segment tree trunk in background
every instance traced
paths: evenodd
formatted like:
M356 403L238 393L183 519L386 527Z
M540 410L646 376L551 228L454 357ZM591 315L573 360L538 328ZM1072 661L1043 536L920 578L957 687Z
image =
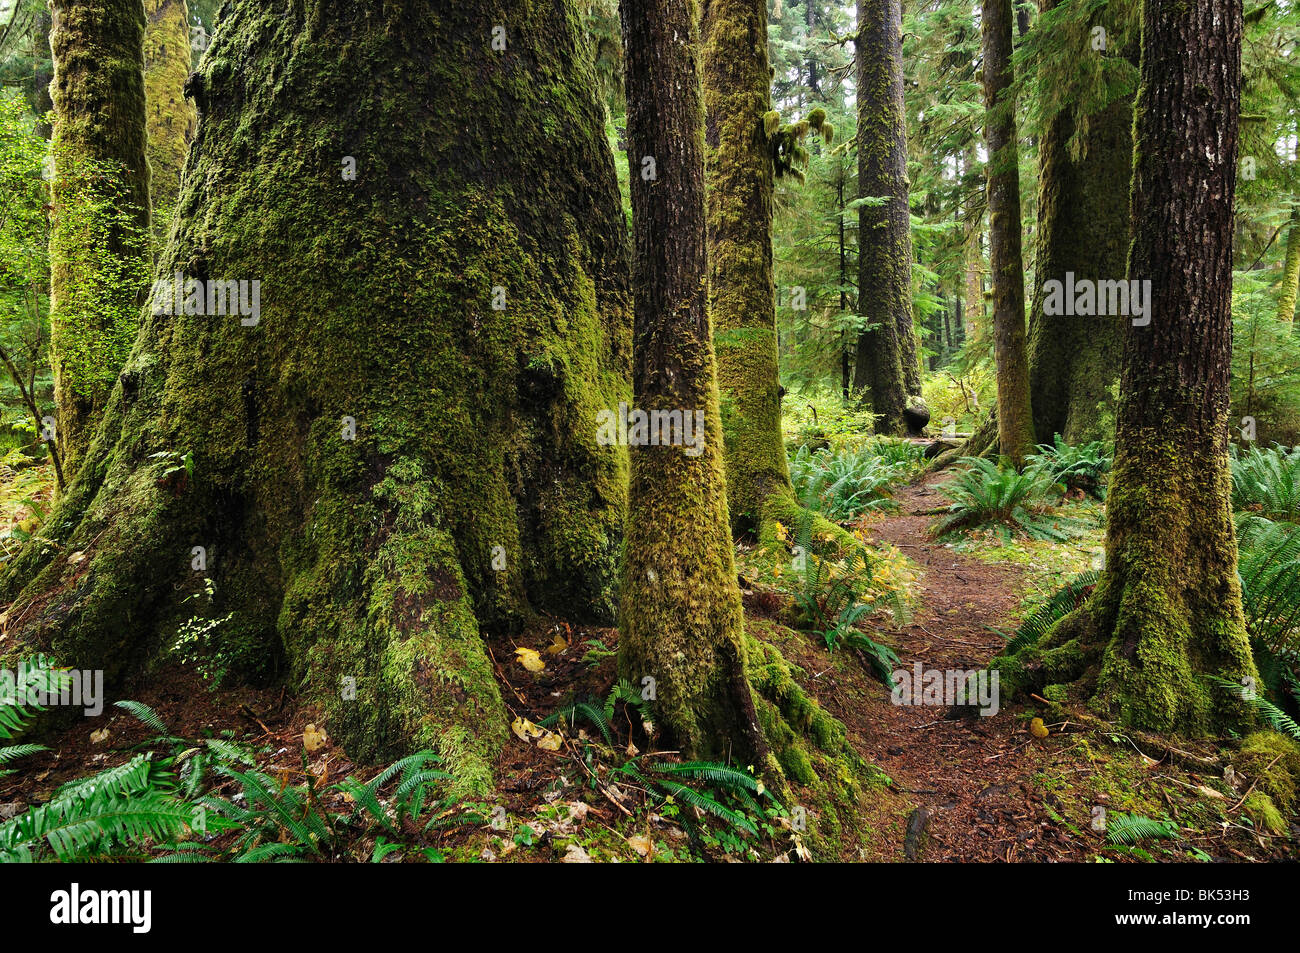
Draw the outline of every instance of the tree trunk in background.
M1133 242L1128 267L1129 280L1151 281L1149 324L1126 329L1114 467L1107 504L1106 570L1092 600L1061 621L1035 650L1002 661L1003 689L1068 680L1099 664L1093 680L1097 703L1124 723L1165 733L1191 735L1242 729L1250 720L1245 704L1203 681L1207 673L1235 681L1256 675L1243 617L1231 499L1227 424L1231 346L1232 243L1240 100L1241 6L1229 0L1195 0L1190 5L1148 0L1143 15L1141 84L1136 101L1136 161L1132 197Z
M1045 315L1045 283L1051 279L1065 284L1070 272L1076 281L1120 281L1125 273L1129 242L1128 186L1132 164L1132 100L1120 100L1089 118L1083 154L1076 160L1070 156L1068 144L1080 117L1068 105L1052 119L1041 142L1038 267L1038 288L1032 306L1029 340L1030 387L1035 432L1040 442L1050 442L1057 433L1072 445L1110 437L1105 419L1114 413L1113 389L1118 380L1125 316Z
M180 177L189 145L194 135L197 117L193 104L184 97L183 87L190 73L191 49L186 0L144 0L148 25L145 36L144 64L147 114L148 154L152 174L151 191L155 242L164 242L179 189Z
M985 308L983 282L983 209L972 209L969 204L963 216L964 224L963 261L965 311L964 317L966 338L971 339L976 336L977 329L985 320ZM967 176L978 164L975 142L973 138L962 165ZM980 194L984 193L983 175L980 175Z
M857 44L859 198L884 198L884 205L863 204L859 209L859 315L875 326L859 337L854 386L869 397L879 433L902 434L907 430L903 415L910 397L920 394L920 373L912 319L910 215L908 197L906 119L904 115L900 0L858 0L857 12L859 28Z
M656 714L688 757L758 763L766 752L747 678L741 602L735 574L724 477L722 435L712 335L706 303L706 244L703 123L695 5L689 0L626 0L620 5L625 42L629 156L634 233L634 396L637 410L680 411L684 419L702 419L701 445L631 446L629 507L622 579L619 672L638 686L653 678ZM715 43L736 24L713 21Z
M1292 211L1286 242L1286 251L1278 301L1278 320L1291 322L1295 319L1297 300L1297 293L1300 289L1300 201Z
M773 274L772 229L773 164L764 128L764 116L770 109L770 78L766 42L766 0L705 0L701 22L703 49L703 85L706 119L709 292L708 311L713 325L725 441L725 470L731 525L736 532L751 531L772 515L764 512L768 497L780 496L793 505L793 494L782 434Z
M50 38L54 71L51 91L55 114L52 149L55 157L51 225L51 357L58 410L57 439L65 477L70 481L77 471L93 437L114 382L134 339L138 308L144 299L150 215L149 167L146 159L145 100L142 67L145 20L140 0L53 0Z
M1111 437L1125 319L1122 315L1086 317L1044 314L1045 283L1051 279L1065 284L1068 272L1078 281L1121 280L1125 273L1129 244L1129 187L1131 183L1133 103L1129 96L1086 116L1069 101L1050 119L1041 141L1036 276L1038 286L1030 308L1029 351L1031 402L1036 438L1046 444L1058 433L1071 445ZM1081 122L1087 124L1079 154L1073 156L1069 145ZM1119 35L1113 11L1103 18L1112 38ZM1136 62L1137 40L1124 50ZM1045 0L1044 11L1054 8L1057 0Z
M52 17L47 5L42 3L35 13L31 33L31 55L34 65L30 84L25 86L25 93L35 117L38 134L47 139L52 136L52 127L44 121L53 107L49 86L53 78L53 65L50 44Z
M189 85L202 115L172 233L158 262L158 277L261 282L256 315L153 315L164 294L157 293L83 470L45 526L56 547L27 547L0 586L27 628L16 634L81 667L105 669L110 684L150 658L191 615L218 621L209 650L239 675L270 676L279 660L324 708L330 731L360 761L423 745L438 750L462 790L486 791L508 722L481 633L514 631L546 612L612 624L627 468L621 450L598 441L598 416L629 397L631 339L626 243L615 172L589 58L572 3L357 4L340 0L237 0Z
M997 369L997 411L999 451L1018 466L1035 447L1027 365L1017 136L1012 85L1012 13L1010 0L983 0L982 15L984 92L986 109L986 134L989 158L986 167L993 302L994 351Z

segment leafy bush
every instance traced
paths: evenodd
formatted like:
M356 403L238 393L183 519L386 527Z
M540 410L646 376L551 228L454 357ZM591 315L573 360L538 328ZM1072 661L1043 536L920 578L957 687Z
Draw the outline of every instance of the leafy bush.
M1034 539L1061 542L1077 535L1082 525L1080 520L1051 512L1045 496L1053 484L1049 473L1031 467L1022 472L980 458L965 457L960 462L965 466L955 472L954 478L940 485L939 489L952 502L931 531L940 537L975 528L990 528L1006 539L1017 532Z
M1300 521L1300 447L1289 449L1277 445L1264 451L1252 445L1244 454L1233 448L1231 461L1233 506L1237 509L1252 512L1272 520L1284 520L1294 522Z

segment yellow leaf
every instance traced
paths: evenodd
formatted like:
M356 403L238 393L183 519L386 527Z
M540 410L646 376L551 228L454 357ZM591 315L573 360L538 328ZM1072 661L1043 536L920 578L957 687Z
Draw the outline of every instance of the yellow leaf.
M521 647L516 649L515 653L520 664L527 670L534 673L541 672L545 667L545 663L536 650Z
M1036 717L1031 720L1029 728L1030 733L1036 738L1041 739L1048 737L1049 731L1041 718Z
M327 734L323 729L319 729L313 724L308 724L305 729L303 736L303 743L308 753L314 753L323 747L328 738Z
M654 853L654 846L652 841L647 837L643 835L635 835L627 838L628 844L641 856L648 859L652 857Z
M546 731L543 736L537 743L537 747L543 750L552 751L558 751L562 743L562 736L554 732Z
M108 739L110 733L108 728L105 727L91 733L90 739L93 743L98 744L102 743Z
M514 734L522 740L528 742L545 734L546 730L538 726L527 719L522 717L517 717L512 723L511 727Z
M552 655L557 655L568 649L569 644L562 634L557 631L554 636L553 643L547 647L546 652Z

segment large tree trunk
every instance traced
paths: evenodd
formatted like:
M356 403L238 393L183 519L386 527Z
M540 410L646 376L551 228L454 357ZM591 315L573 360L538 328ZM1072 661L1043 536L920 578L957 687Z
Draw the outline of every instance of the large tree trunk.
M723 474L723 446L713 344L706 302L706 254L703 127L697 27L691 0L625 0L621 5L626 52L629 160L636 251L634 269L634 396L639 411L668 410L704 424L695 445L631 445L629 509L622 578L619 671L640 686L653 678L656 713L682 749L694 757L758 764L766 751L747 679L740 594L737 588Z
M984 0L982 10L984 91L986 110L986 133L989 157L986 167L993 302L994 347L997 370L997 419L1000 452L1018 465L1034 448L1027 361L1017 135L1012 84L1012 10L1010 0Z
M1036 265L1037 292L1032 302L1029 332L1029 375L1034 428L1038 441L1049 442L1058 433L1071 445L1110 437L1122 349L1124 316L1083 317L1045 314L1046 281L1066 282L1070 272L1076 281L1118 280L1125 272L1129 245L1129 188L1132 172L1132 99L1130 95L1089 114L1067 99L1051 118L1040 142L1038 245ZM1107 10L1101 18L1113 45L1122 36L1121 21L1127 22L1128 12ZM1040 94L1044 107L1061 97L1060 90L1045 90ZM1061 51L1067 62L1062 67L1076 68L1077 54ZM1137 38L1122 51L1136 62ZM1085 124L1078 149L1072 150L1070 141L1080 133L1080 124ZM1057 0L1045 0L1044 10L1053 9Z
M146 158L145 97L142 68L145 21L141 0L53 0L50 38L54 70L52 96L54 108L51 261L51 357L58 410L57 439L65 477L70 480L79 469L116 378L134 340L137 310L144 298L150 215L149 170Z
M151 185L154 233L159 245L165 239L179 190L181 172L189 145L194 135L197 117L193 105L182 92L190 72L191 49L186 0L144 0L148 24L145 36L144 64L147 112L148 156L152 172Z
M1148 323L1128 327L1125 338L1115 460L1107 506L1106 570L1093 600L1060 622L1041 646L1004 662L1004 689L1011 674L1014 688L1069 679L1094 666L1095 700L1125 723L1153 730L1191 735L1242 728L1249 716L1243 703L1207 684L1200 676L1212 674L1236 681L1256 674L1244 625L1231 504L1227 443L1231 346L1232 241L1240 96L1241 6L1229 0L1195 0L1191 5L1149 0L1144 9L1141 81L1136 103L1136 155L1132 197L1133 242L1128 265L1129 281L1150 281Z
M906 129L903 95L901 8L899 0L858 0L857 78L859 197L883 199L883 204L863 204L859 210L859 315L875 326L859 335L854 387L869 398L880 433L903 434L907 428L903 417L910 397L920 394L920 373L912 318L911 287L912 260L908 192Z
M219 622L210 645L232 669L267 675L279 659L325 708L330 732L363 760L415 745L436 747L464 788L485 789L508 723L480 632L521 626L541 611L612 623L627 474L620 449L598 443L597 415L628 397L630 334L625 241L616 180L588 56L571 3L356 4L339 0L238 0L189 85L201 119L159 277L260 281L260 309L250 314L158 315L158 291L82 472L47 524L51 544L26 548L2 586L23 639L115 679L152 655L195 610ZM181 603L204 590L205 574L215 586L214 598ZM495 49L491 23L507 25Z
M1300 290L1300 198L1291 215L1287 233L1286 248L1281 285L1279 293L1277 318L1281 321L1293 322L1296 314L1297 294Z
M775 495L794 502L782 434L774 294L772 238L773 164L763 121L770 108L770 74L766 49L766 0L705 0L701 21L703 49L703 85L706 116L709 292L708 309L713 326L723 418L727 491L731 522L736 531L751 531L772 515L764 512L767 500Z
M1112 390L1118 380L1125 318L1121 315L1086 317L1045 314L1046 281L1066 283L1069 272L1076 280L1117 280L1125 271L1129 240L1128 184L1131 178L1132 142L1132 101L1121 99L1089 118L1082 156L1072 159L1068 146L1079 118L1072 107L1066 107L1053 118L1041 142L1038 266L1038 292L1033 300L1029 340L1029 371L1034 428L1038 439L1047 443L1056 433L1072 444L1110 437L1104 420L1113 414Z

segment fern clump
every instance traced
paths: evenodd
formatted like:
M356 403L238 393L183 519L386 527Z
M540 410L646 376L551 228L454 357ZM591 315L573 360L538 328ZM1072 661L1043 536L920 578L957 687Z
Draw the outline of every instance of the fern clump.
M991 529L1007 540L1015 533L1038 540L1063 542L1079 534L1084 526L1082 520L1054 513L1045 497L1053 485L1050 474L1032 466L1021 473L1009 466L1001 466L986 459L967 457L960 461L963 465L950 480L940 485L939 490L952 502L931 530L934 536L943 537L975 529Z
M876 444L868 443L858 450L812 450L806 445L798 448L790 462L792 483L800 499L807 500L828 518L838 522L848 522L868 512L897 510L891 488L908 473L909 463L904 459L889 460L876 450Z
M1104 503L1106 496L1108 475L1112 465L1112 457L1104 441L1096 441L1078 446L1068 445L1056 434L1052 445L1038 445L1039 453L1028 456L1029 467L1044 474L1051 483L1082 492Z
M1231 457L1232 495L1234 508L1275 520L1294 522L1300 521L1300 446L1289 449L1276 445L1271 448L1262 450L1252 445L1244 454L1233 448Z

